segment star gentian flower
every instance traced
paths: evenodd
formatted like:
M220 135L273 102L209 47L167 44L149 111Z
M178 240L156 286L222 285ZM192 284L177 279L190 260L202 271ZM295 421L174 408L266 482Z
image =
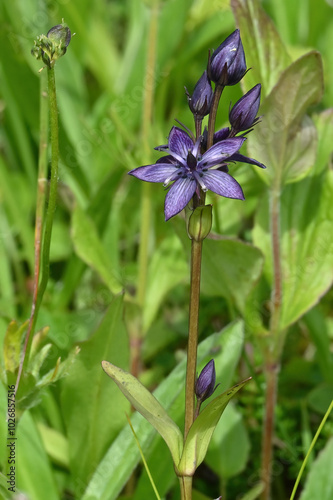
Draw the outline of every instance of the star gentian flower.
M224 86L228 85L228 86L237 84L243 77L246 72L246 64L244 51L239 30L237 29L225 39L223 43L213 52L208 65L208 77L214 82Z
M209 190L224 197L243 200L244 196L242 189L238 182L227 173L226 162L236 154L246 139L242 137L227 138L218 142L201 155L200 151L202 140L202 135L196 142L183 130L177 127L173 127L168 137L168 145L154 148L161 151L170 153L168 155L159 159L155 164L139 167L130 171L129 174L148 182L163 183L166 188L173 182L165 198L165 220L169 219L180 212L189 202L195 193L199 193L201 188L204 192Z

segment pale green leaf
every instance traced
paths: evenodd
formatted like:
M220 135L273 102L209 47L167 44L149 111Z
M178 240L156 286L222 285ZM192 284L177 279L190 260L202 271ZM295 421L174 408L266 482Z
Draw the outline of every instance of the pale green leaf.
M18 367L20 362L20 358L21 346L23 336L27 329L28 321L25 321L21 326L14 320L9 323L5 336L4 341L4 363L6 371L14 373Z
M82 260L96 271L104 282L109 288L112 293L116 294L122 291L122 285L118 276L113 268L107 251L100 239L93 221L77 204L72 214L72 237L76 252Z
M221 424L216 427L204 462L217 474L225 478L229 478L241 473L244 469L249 458L250 446L249 437L240 412L236 408L231 402L226 408L223 414L223 420Z
M69 451L68 442L64 435L55 429L51 428L40 422L37 425L44 447L47 453L52 460L59 465L64 468L69 468Z
M259 113L263 115L262 122L254 129L250 144L251 154L267 166L267 170L259 173L264 181L270 184L281 186L285 183L295 182L305 176L308 170L314 165L316 152L316 132L312 124L309 120L304 121L304 116L309 106L316 104L321 98L323 91L323 73L321 57L318 52L312 51L300 58L289 66L281 75L276 85L263 103Z
M147 288L145 303L148 305L144 308L143 319L144 330L147 331L156 316L157 312L167 293L175 286L188 278L189 269L187 261L185 260L184 251L178 238L175 235L165 239L154 253L149 268Z
M257 482L254 487L249 490L245 495L240 498L240 500L254 500L258 499L260 495L264 490L264 488L265 486L263 482Z
M164 409L154 396L132 375L106 361L102 361L102 366L104 370L114 381L125 396L136 410L143 415L146 420L150 422L164 439L170 450L174 463L177 464L181 455L183 443L183 437L179 428L175 423L168 415Z
M226 239L214 240L206 239L204 243L204 248L202 264L202 290L206 295L213 296L221 296L225 298L230 302L235 304L240 311L243 311L246 299L251 290L259 278L262 271L263 263L263 255L258 249L242 241L224 238Z
M300 500L312 500L316 499L325 500L331 500L333 497L333 477L332 473L333 455L333 437L328 442L323 450L319 454L312 466L308 474L304 489L300 497Z
M222 391L230 385L242 351L244 336L243 326L242 322L238 321L230 325L223 330L223 334L214 334L214 337L221 338L205 357L201 360L201 347L199 350L198 374L205 365L214 356L216 371L216 379L220 384L216 391ZM160 438L155 440L149 447L149 467L158 487L160 495L164 497L169 490L175 479L174 469L171 462L162 461L158 458L164 454L165 444ZM146 474L141 474L133 500L140 500L147 497L151 488ZM179 425L183 425L183 412L184 400L182 392L178 397L169 414ZM217 427L213 435L213 441L217 432L217 440L218 442L220 434L224 440L225 433L224 430L228 433L231 425L229 416L229 425L226 413L230 407L229 404L223 416L223 420ZM243 440L241 431L236 438L241 440L240 460L244 456L242 452ZM239 415L235 417L236 427L235 431L239 430ZM235 409L232 412L232 419L235 414ZM227 442L231 441L227 437ZM213 443L211 441L210 450ZM211 465L211 460L207 465ZM220 445L215 443L218 448ZM219 463L215 460L215 464Z
M229 401L250 379L247 379L229 389L209 403L195 420L190 429L184 445L184 448L180 463L177 468L180 474L193 475L195 471L204 459L215 428L219 421Z
M130 429L126 425L107 452L97 468L83 496L83 500L115 500L126 483L139 460L139 454ZM198 352L198 366L204 366L213 354L216 364L217 380L221 381L221 387L228 387L233 376L242 349L244 336L244 322L238 321L229 325L220 332L210 336L199 345ZM184 359L159 386L153 394L174 421L183 422L184 402L184 384L186 364ZM153 437L156 433L155 429L137 412L131 419L143 450L146 454L150 448ZM165 448L165 443L162 442L161 452L163 455Z
M333 123L333 108L330 108L313 117L314 122L318 131L318 147L317 152L316 171L318 172L325 168L330 161L331 161L332 149Z
M281 199L281 216L280 242L281 250L283 299L280 328L285 328L297 320L314 305L329 288L333 280L333 181L332 172L328 170L318 175L314 169L311 175L299 182L285 187ZM266 256L264 273L268 282L272 283L273 277L272 250L269 217L268 200L264 199L257 216L253 233L254 242L263 252Z
M40 436L30 412L26 411L21 418L17 431L16 473L17 487L28 494L29 500L39 500L42 498L53 500L59 499L59 494L51 466Z
M76 488L78 497L82 492L81 480L86 484L111 443L125 423L124 413L129 410L129 405L116 386L109 381L101 369L100 363L105 358L116 359L120 366L127 368L129 361L128 341L127 334L123 321L123 296L118 296L113 300L96 331L90 339L79 344L80 351L69 373L62 381L61 405L62 415L66 428L69 447L71 472L77 479Z

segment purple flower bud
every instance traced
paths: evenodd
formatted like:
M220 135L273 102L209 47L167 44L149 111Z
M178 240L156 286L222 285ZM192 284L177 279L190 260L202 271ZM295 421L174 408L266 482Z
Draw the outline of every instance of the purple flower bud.
M208 77L214 82L224 86L237 84L242 78L246 71L246 64L244 51L240 36L239 30L237 29L214 51L210 59L208 67Z
M207 75L207 70L203 74L196 84L194 90L192 97L189 94L186 88L186 95L187 93L189 107L191 111L196 118L201 119L208 114L210 111L213 94L211 83Z
M248 92L234 105L229 114L229 120L231 124L233 131L237 133L237 132L244 131L252 127L258 122L259 118L260 117L256 118L259 108L260 102L261 86L259 83Z
M197 379L195 387L195 393L198 401L202 402L211 396L214 392L217 386L215 386L216 376L214 360L210 360L203 369Z

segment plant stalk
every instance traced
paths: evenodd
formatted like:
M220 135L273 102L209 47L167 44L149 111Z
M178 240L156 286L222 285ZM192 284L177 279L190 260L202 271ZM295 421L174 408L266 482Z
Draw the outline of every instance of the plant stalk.
M34 283L33 299L30 319L24 345L22 359L19 367L15 390L15 395L17 392L22 373L27 368L33 335L38 315L39 310L48 281L49 277L49 266L50 248L54 214L56 206L57 196L58 168L59 155L58 134L58 113L56 97L56 90L54 66L47 69L48 81L48 107L45 103L45 85L44 74L41 78L41 123L40 152L38 182L38 188L36 212L35 245L35 260ZM51 174L47 209L46 212L44 234L42 235L44 222L45 200L46 196L45 191L47 167L47 140L48 130L47 125L48 109L50 113L51 147ZM41 269L41 280L39 285L39 279Z
M191 500L192 498L192 477L186 476L181 476L183 477L179 477L180 485L181 496L181 500Z
M189 334L187 352L187 366L186 375L185 398L185 420L184 439L185 439L194 420L195 410L195 393L196 371L197 357L198 335L199 302L200 298L201 259L202 255L202 241L198 242L192 239L191 256L191 285L190 294L189 317Z
M278 381L278 377L280 365L280 357L283 347L285 332L280 331L280 322L282 302L282 274L281 259L280 236L280 186L278 182L272 191L270 200L271 204L270 209L272 251L273 255L273 285L271 303L270 334L268 341L272 345L266 346L265 353L266 397L265 398L265 415L263 432L262 453L261 480L263 481L264 487L261 498L264 500L269 500L271 492L273 449L273 439L275 423L275 408L277 396Z

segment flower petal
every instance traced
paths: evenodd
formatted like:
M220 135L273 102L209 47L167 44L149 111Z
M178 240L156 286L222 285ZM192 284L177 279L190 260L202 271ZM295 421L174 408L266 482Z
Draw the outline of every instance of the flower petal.
M141 180L156 183L160 182L164 183L168 179L169 179L178 172L178 168L174 164L168 163L159 163L151 165L142 166L132 170L127 173L134 176Z
M160 163L169 164L173 164L178 166L179 164L179 162L175 160L175 158L174 157L170 155L166 155L166 156L159 158L156 162L156 164L162 164Z
M234 161L251 164L258 166L261 168L265 169L266 167L265 165L256 160L245 156L239 153L235 153L235 154L228 158L228 161Z
M244 195L241 187L237 181L232 177L228 174L219 170L210 170L203 174L203 181L206 187L210 190L221 196L229 198L245 200Z
M243 137L234 137L232 138L226 139L216 143L204 153L201 160L198 164L198 171L202 168L209 168L215 165L220 163L226 159L233 155L239 150L243 143L246 139Z
M176 181L174 183L170 188L166 196L165 201L165 219L166 221L172 217L180 212L189 202L193 196L195 192L197 184L195 180L190 177L186 177L188 178L183 178Z
M189 149L191 151L194 145L192 140L185 131L179 128L180 127L173 126L170 132L168 140L168 144L170 153L175 153L186 160Z
M213 140L214 144L222 140L224 140L228 138L230 132L230 128L229 127L225 127L214 133Z

